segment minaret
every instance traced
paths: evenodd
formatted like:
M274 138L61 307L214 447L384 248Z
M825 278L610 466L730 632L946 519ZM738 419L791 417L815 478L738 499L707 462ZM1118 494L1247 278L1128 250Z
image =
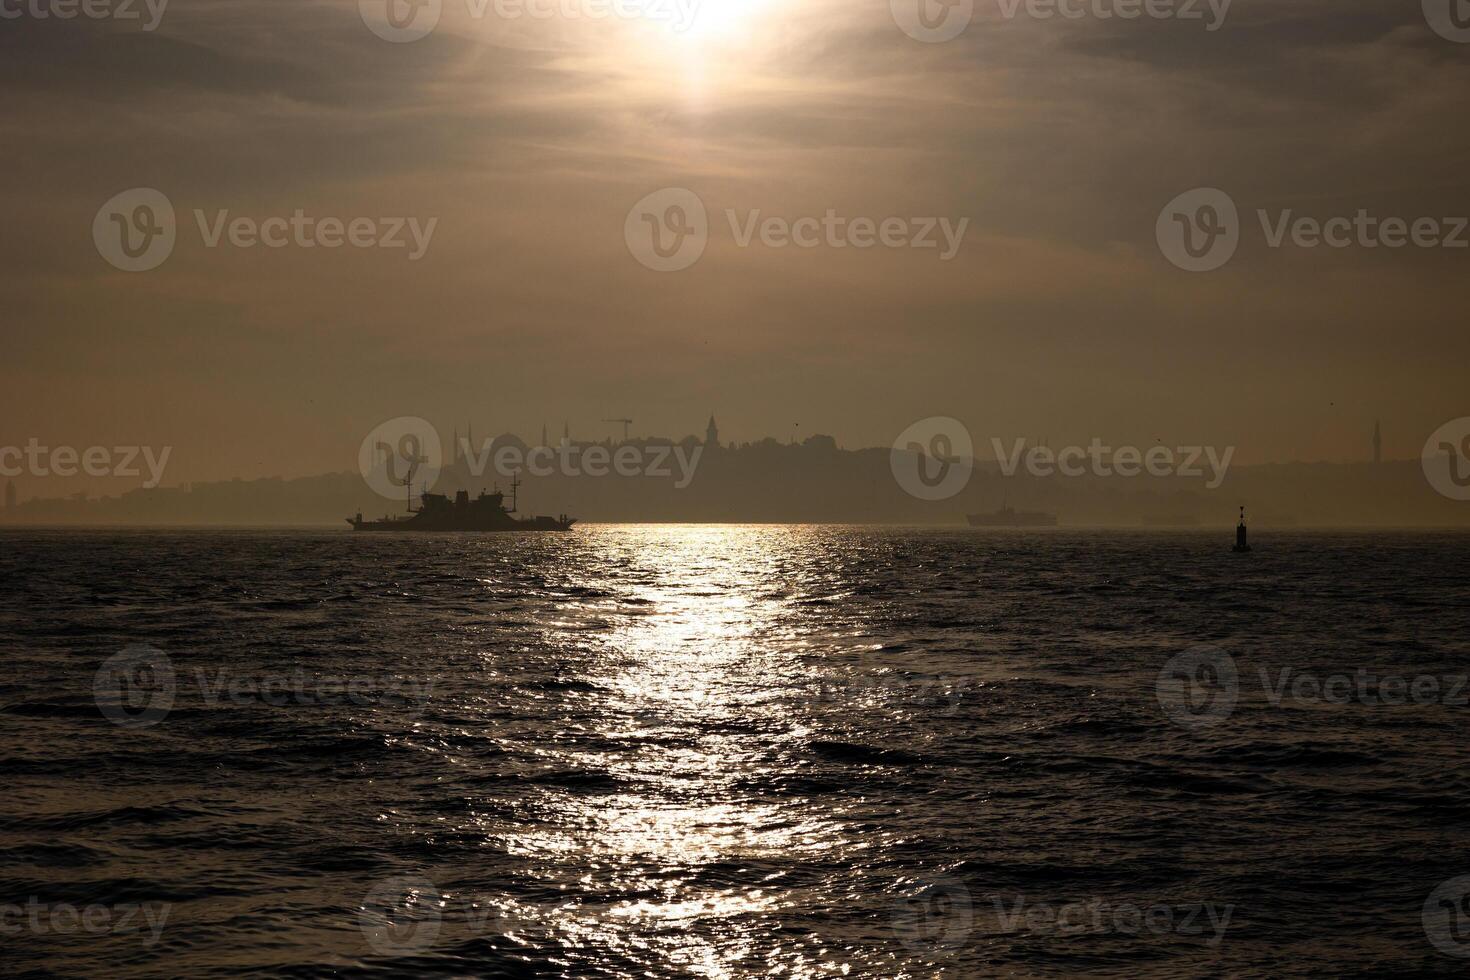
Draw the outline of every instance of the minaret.
M707 449L713 449L718 448L718 428L714 417L712 413L707 424L704 444Z
M1382 460L1381 445L1381 431L1379 421L1375 420L1372 444L1373 448L1373 463L1380 464Z

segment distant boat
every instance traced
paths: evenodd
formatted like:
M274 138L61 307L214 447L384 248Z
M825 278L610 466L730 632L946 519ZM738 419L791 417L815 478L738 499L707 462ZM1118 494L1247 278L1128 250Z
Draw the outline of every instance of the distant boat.
M512 486L512 500L509 509L504 504L504 495L498 491L490 493L481 492L475 499L461 489L452 500L446 494L422 493L420 507L403 516L364 521L361 512L346 521L356 531L512 531L523 530L546 531L567 531L576 521L563 514L557 517L541 516L522 518L512 516L516 510L514 490L520 485L516 481Z
M1000 509L993 512L967 514L968 525L976 527L1030 527L1055 526L1058 522L1057 515L1038 511L1018 511L1004 504Z

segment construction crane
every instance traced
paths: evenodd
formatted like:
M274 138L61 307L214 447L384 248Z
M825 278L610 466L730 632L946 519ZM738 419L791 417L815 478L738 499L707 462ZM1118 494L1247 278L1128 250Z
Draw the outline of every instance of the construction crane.
M610 423L621 423L624 428L624 435L623 442L628 442L629 438L629 429L634 420L627 418L612 418L601 420Z

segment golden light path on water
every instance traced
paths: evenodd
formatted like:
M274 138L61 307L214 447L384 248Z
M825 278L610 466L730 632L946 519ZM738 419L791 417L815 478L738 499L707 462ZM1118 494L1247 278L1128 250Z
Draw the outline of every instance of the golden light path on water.
M791 887L806 866L839 867L858 860L871 843L852 833L837 805L812 806L808 799L762 793L765 784L794 774L780 756L819 735L794 689L809 671L801 660L820 640L792 614L793 603L832 599L832 585L811 560L808 532L723 527L621 529L602 533L627 564L575 584L615 595L574 603L550 629L580 636L579 672L596 693L587 696L585 728L570 742L539 749L546 764L559 770L605 773L622 790L601 796L551 789L534 806L540 820L500 841L511 856L571 893L625 896L600 908L570 898L543 924L570 955L598 950L595 960L669 966L714 978L748 976L760 960L792 977L843 975L851 969L844 949L777 939L784 919L800 903L841 904L843 896ZM512 914L536 916L528 907Z

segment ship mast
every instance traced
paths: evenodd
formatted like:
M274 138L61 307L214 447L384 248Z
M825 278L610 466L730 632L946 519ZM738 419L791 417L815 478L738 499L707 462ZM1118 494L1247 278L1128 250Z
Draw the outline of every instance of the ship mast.
M506 513L515 513L517 510L517 491L520 484L518 478L518 474L513 474L511 484L511 506Z

